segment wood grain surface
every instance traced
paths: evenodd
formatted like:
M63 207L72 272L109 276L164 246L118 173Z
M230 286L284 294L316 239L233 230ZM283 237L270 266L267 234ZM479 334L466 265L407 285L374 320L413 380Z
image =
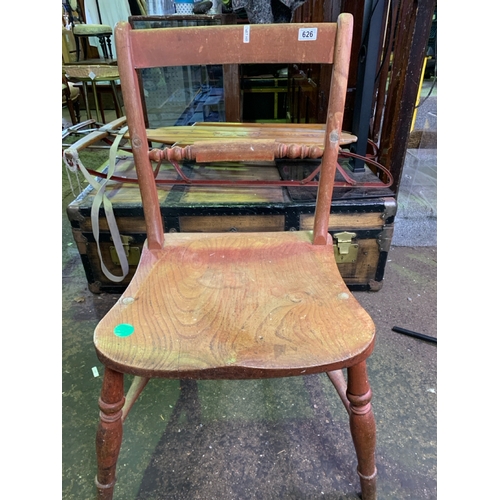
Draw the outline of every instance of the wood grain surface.
M273 140L277 143L306 145L323 147L325 140L325 124L270 124L232 123L228 122L214 123L195 123L193 126L181 126L161 127L154 129L147 129L148 139L156 142L184 146L198 142L219 140L222 145L224 141L252 139ZM342 131L340 142L341 147L356 142L357 137L349 132Z
M244 378L296 375L331 370L358 363L372 352L375 330L372 320L356 301L345 285L335 263L331 245L312 245L312 233L308 231L267 233L182 233L165 235L165 243L160 251L150 251L144 246L141 263L127 290L96 329L94 338L98 356L102 362L118 371L126 366L126 371L137 375L182 378ZM134 333L126 338L114 335L115 327L121 324L133 325Z

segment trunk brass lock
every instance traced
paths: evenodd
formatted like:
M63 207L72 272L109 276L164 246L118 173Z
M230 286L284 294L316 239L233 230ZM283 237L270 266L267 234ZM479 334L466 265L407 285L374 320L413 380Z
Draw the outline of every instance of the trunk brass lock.
M141 253L140 247L134 247L130 246L133 241L133 237L129 236L121 236L122 241L124 249L129 265L138 265ZM116 265L120 265L119 258L115 246L110 246L110 254L112 262Z
M337 263L351 263L355 262L357 258L359 244L353 243L352 240L356 237L356 233L348 232L334 233L333 236L337 242L334 246L334 252L335 258Z

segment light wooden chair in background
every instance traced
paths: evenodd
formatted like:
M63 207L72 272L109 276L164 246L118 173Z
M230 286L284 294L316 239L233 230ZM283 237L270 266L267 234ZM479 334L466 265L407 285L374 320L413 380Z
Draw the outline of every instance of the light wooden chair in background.
M75 40L76 48L76 61L85 60L89 59L88 54L89 39L94 37L98 39L102 53L102 57L106 60L113 59L113 55L111 42L111 38L113 31L111 26L104 24L87 24L84 20L79 4L77 0L67 0L62 4L68 18L68 22L72 27L72 32Z
M63 4L63 27L62 50L63 73L70 82L78 84L81 89L87 117L88 119L92 119L88 89L89 83L92 90L96 117L98 121L100 116L102 123L106 123L105 112L103 108L101 95L103 91L110 91L111 93L117 119L123 115L118 91L119 76L116 61L113 57L111 42L112 28L104 24L85 24L78 0L66 0ZM103 57L94 57L99 55L96 48L90 46L89 42L92 37L98 38Z

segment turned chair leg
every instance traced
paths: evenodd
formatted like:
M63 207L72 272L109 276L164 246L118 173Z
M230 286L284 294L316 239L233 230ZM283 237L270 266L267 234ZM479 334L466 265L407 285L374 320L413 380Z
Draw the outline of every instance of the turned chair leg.
M347 398L350 403L350 427L358 462L358 474L360 478L362 500L376 500L376 477L377 473L375 462L376 429L374 416L370 402L372 395L367 375L366 362L364 361L348 369Z
M96 478L96 484L98 493L97 498L100 500L111 500L113 496L114 485L116 481L116 466L121 445L122 439L122 408L125 402L123 383L123 374L105 367L103 383L101 393L99 400L100 418L96 439L96 444L98 471Z

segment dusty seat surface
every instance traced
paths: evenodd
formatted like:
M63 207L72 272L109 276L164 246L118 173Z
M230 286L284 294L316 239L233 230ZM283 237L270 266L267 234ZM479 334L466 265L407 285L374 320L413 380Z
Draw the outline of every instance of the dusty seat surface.
M126 292L100 323L94 336L98 356L105 364L118 370L126 366L128 373L145 376L167 376L173 378L222 378L231 370L231 378L246 378L297 375L331 370L366 359L373 349L375 328L371 319L347 289L337 269L331 245L311 245L312 233L308 231L267 233L182 233L166 235L163 249L153 252L144 248L140 264ZM122 330L129 336L118 336Z
M113 32L112 28L108 25L98 24L75 24L73 28L73 33L76 35L88 35L86 36L109 34L110 36Z

